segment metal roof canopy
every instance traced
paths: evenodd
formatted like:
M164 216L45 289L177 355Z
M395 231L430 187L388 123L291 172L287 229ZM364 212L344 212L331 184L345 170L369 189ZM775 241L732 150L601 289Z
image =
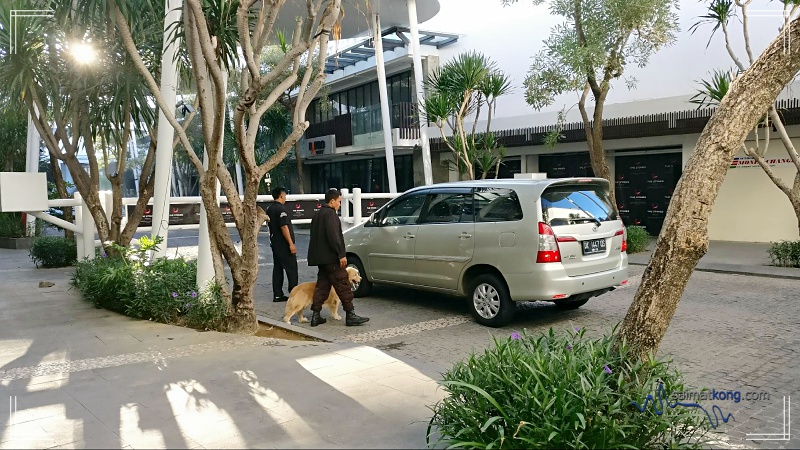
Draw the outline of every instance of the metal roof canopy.
M370 12L379 12L382 28L401 27L410 27L406 0L342 0L342 6L344 13L341 23L341 38L346 39L358 37L363 35L372 34L370 26L371 22ZM286 0L285 4L281 7L275 27L291 34L294 29L297 17L307 17L307 0ZM418 23L424 23L438 14L440 10L439 0L416 0ZM260 2L256 2L255 7L260 6Z
M373 38L368 38L348 48L328 56L328 60L325 67L325 72L331 74L336 70L351 66L361 61L365 61L375 55ZM410 44L410 32L409 28L403 27L393 26L382 32L382 41L385 50L393 50L398 47L404 47ZM458 40L458 35L419 30L420 45L428 45L440 48L450 45ZM387 36L397 37L399 39L386 39Z

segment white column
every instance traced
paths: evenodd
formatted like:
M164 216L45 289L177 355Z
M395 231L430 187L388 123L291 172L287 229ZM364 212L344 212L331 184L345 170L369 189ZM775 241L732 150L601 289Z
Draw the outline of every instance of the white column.
M83 235L83 210L81 206L82 203L75 207L74 208L74 216L75 224L79 229L74 233L77 250L77 260L80 261L84 259L87 255L84 254ZM81 197L79 192L75 192L73 198L80 200Z
M430 149L430 144L427 131L427 126L421 106L424 101L423 76L421 57L421 49L417 15L416 0L407 0L410 28L412 55L415 83L417 98L417 105L420 130L420 143L423 162L424 184L429 185L433 184L432 175L432 169Z
M28 116L26 158L26 172L31 172L35 173L39 171L39 162L40 136L34 124L32 116L29 111ZM27 236L33 236L35 231L35 222L36 218L29 214L26 214L26 220Z
M342 223L344 230L351 228L352 226L350 223L351 216L350 213L350 203L351 199L347 197L349 196L349 189L345 188L341 188L340 191L343 198L341 203L340 214L340 219Z
M167 245L169 221L169 204L173 153L172 144L174 136L174 131L163 112L159 110L155 172L155 181L153 206L152 237L161 236L163 240L158 252L154 252L154 257L166 257ZM166 0L166 14L164 22L163 52L161 68L161 94L172 115L175 111L176 97L178 78L177 68L174 62L174 57L180 44L179 40L171 41L169 28L181 19L181 12L178 8L182 6L182 0Z
M360 188L354 188L353 191L353 227L360 225L362 222L362 207L361 209L362 189Z
M207 211L201 198L200 206L199 231L197 266L197 272L196 281L199 289L204 290L215 277L211 247L211 240L208 228ZM203 165L204 169L208 168L210 163L208 155L209 153L207 147L204 152ZM227 112L227 105L217 105L217 111L221 111L223 115ZM223 68L222 73L224 83L222 84L227 87L228 73ZM218 199L220 194L220 183L216 181L215 197ZM224 133L220 133L220 139L218 144L221 148L224 142ZM224 98L227 98L227 89L225 88ZM244 195L243 191L239 194Z
M380 97L380 102L383 127L387 172L389 184L389 193L397 193L396 178L392 140L389 105L382 41L382 32L379 14L375 13L373 18L374 42L376 63Z

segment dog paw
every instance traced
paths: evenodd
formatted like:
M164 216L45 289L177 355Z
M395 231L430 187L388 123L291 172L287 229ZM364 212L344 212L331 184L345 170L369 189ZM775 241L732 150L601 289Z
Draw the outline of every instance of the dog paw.
M299 321L299 323L307 323L308 321L308 319L303 316L300 316Z
M337 314L332 317L333 319L339 321L337 320L342 320L341 316L340 316Z

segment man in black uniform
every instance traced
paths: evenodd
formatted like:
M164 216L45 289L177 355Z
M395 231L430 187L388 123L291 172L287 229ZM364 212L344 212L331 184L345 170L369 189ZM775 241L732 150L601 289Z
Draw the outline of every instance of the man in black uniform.
M274 264L272 278L274 298L273 302L284 302L289 299L283 294L284 270L288 278L288 293L298 285L298 269L295 242L295 236L290 216L284 205L286 201L286 189L282 187L277 187L271 191L274 200L266 212L270 220L268 224L270 236L270 243L273 254Z
M321 317L320 312L324 303L333 287L341 302L346 315L346 326L360 325L368 321L368 318L355 315L353 301L354 295L351 289L346 270L347 264L345 245L340 219L337 213L340 207L342 198L339 190L331 189L326 193L324 205L315 214L311 221L310 240L308 255L308 266L318 266L318 276L313 297L311 327L326 323L326 319Z

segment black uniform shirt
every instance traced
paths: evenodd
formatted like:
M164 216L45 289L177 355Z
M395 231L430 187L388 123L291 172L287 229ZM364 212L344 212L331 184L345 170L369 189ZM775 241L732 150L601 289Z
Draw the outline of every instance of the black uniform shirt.
M295 241L295 236L291 220L287 210L283 204L274 201L268 208L266 212L269 217L268 227L270 234L270 241L273 246L278 245L288 248L290 244L286 241L281 229L284 225L288 227L293 244Z

